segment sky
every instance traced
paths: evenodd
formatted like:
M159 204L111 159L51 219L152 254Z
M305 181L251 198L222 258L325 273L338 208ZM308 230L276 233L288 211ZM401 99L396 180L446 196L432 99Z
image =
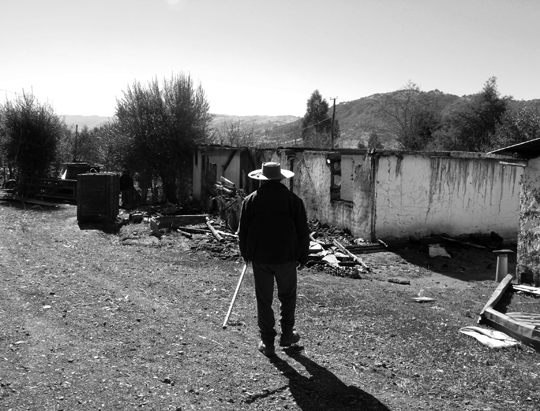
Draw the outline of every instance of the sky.
M113 116L118 102L134 81L146 85L155 78L160 82L175 75L188 75L204 89L211 113L243 116L254 115L305 115L308 97L317 89L330 104L335 100L337 104L376 94L398 90L411 81L425 91L436 90L460 96L480 92L488 78L495 76L500 94L519 100L540 99L540 1L534 0L114 0L1 0L0 8L0 103L14 99L24 91L33 93L40 103L49 103L57 114Z

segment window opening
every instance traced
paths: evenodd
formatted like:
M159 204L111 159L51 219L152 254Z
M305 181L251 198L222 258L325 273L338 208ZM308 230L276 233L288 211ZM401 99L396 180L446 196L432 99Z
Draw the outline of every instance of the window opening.
M331 195L331 201L339 201L341 198L341 159L337 158L329 159L331 175L331 189L330 187Z

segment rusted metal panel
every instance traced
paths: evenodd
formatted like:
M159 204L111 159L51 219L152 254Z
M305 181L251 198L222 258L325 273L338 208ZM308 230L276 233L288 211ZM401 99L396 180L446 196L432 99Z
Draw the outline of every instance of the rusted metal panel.
M88 174L79 174L77 177L77 218L79 222L85 222L105 219L112 222L118 215L119 211L119 175L112 173L90 173Z

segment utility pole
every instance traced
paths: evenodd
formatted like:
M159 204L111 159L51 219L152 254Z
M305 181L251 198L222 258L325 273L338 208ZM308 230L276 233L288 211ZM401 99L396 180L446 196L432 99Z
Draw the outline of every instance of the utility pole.
M337 97L333 98L330 98L330 100L333 100L333 111L331 129L331 148L333 151L334 147L334 130L335 112L335 102L337 98Z
M77 147L78 129L78 125L76 125L75 136L74 152L73 157L73 162L76 162L77 151Z

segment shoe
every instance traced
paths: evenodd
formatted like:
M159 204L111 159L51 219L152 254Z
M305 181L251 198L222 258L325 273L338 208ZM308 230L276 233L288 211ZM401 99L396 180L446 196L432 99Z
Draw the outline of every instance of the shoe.
M276 355L274 346L269 344L266 344L262 341L260 341L257 348L262 354L268 357L272 357Z
M297 331L293 330L290 334L282 335L280 340L280 344L278 344L282 347L288 347L293 344L297 343L300 339L300 335Z

